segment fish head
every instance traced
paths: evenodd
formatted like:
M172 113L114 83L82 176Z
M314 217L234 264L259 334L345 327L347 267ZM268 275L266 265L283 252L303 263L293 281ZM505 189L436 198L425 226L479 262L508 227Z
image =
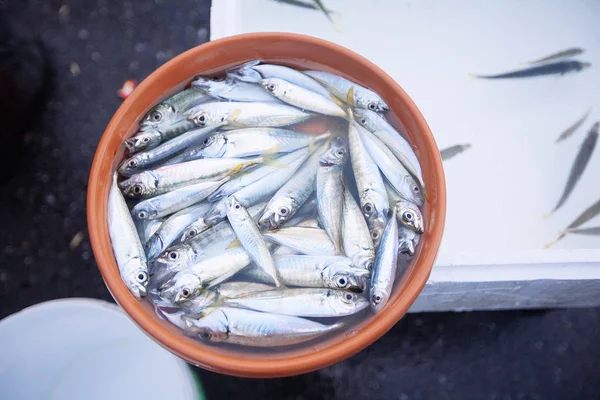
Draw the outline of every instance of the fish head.
M196 337L205 342L225 342L228 338L229 327L227 318L223 312L219 309L213 310L210 308L201 313L200 318L195 318L187 316L183 317L185 326L184 329L184 333L188 336Z
M201 222L192 224L186 229L184 231L181 237L181 242L184 242L189 240L195 237L199 234L208 229L208 226L204 223L203 219Z
M201 152L204 157L211 158L218 158L222 157L225 153L227 140L223 133L216 133L205 139L199 151Z
M174 275L188 266L198 261L202 256L196 253L190 245L186 244L177 244L179 245L172 246L162 253L155 259L153 260L152 267L153 280L159 282L165 282L173 277Z
M201 76L197 76L191 83L191 87L198 90L208 94L212 94L220 83L223 82L223 79L218 80L205 77Z
M135 136L124 141L125 145L130 153L134 153L145 150L149 150L154 148L158 146L162 141L162 137L161 133L157 130L149 130L140 132Z
M277 78L268 78L266 79L262 79L259 83L266 91L277 97L284 95L288 86L287 82Z
M187 118L198 126L201 127L207 127L222 124L226 120L227 114L219 112L218 108L210 108L203 105L195 108L191 111Z
M159 287L159 296L164 299L168 300L175 304L183 304L198 296L203 289L201 280L197 275L185 271L181 271L174 276L169 280Z
M146 202L140 202L132 209L131 213L134 220L147 220L156 218L158 214L158 211L153 204Z
M224 198L215 204L208 213L204 216L204 223L210 227L215 225L220 222L226 217L227 209L227 198Z
M227 207L227 213L228 219L232 220L241 221L245 221L249 219L249 215L246 209L237 199L233 194L226 199Z
M277 229L287 221L293 215L295 203L291 197L285 196L278 196L271 201L266 208L263 214L260 218L258 222L260 226L270 229Z
M420 239L420 235L419 235L410 229L403 227L399 229L398 253L412 257L415 253L416 249Z
M139 170L149 158L149 155L146 153L138 153L123 161L120 165L118 169L119 173L124 176L130 176L134 174L139 171Z
M334 289L339 289L357 291L361 291L365 289L367 279L370 275L369 271L365 269L355 267L348 261L340 262L336 261L328 265L327 265L322 274L327 286Z
M406 201L400 201L396 203L396 215L398 219L399 223L411 229L420 234L424 233L424 219L422 214L418 207L414 204L410 202Z
M387 200L384 196L376 192L377 191L368 190L361 195L360 202L362 211L367 221L371 237L376 248L377 248L387 222L387 218L386 218L389 208Z
M387 290L376 285L372 286L369 294L370 298L369 300L371 305L371 309L377 314L387 303L389 299L390 294Z
M150 110L140 123L140 128L142 131L151 129L155 129L161 127L166 126L174 122L178 119L180 119L175 108L170 105L165 103L161 103L156 106Z
M334 296L329 296L331 306L337 311L341 314L355 313L369 306L369 302L365 294L361 293L354 292L347 290L338 290L332 291Z
M132 258L124 267L121 274L122 278L126 285L138 300L147 295L147 287L149 279L147 264L142 260L138 258Z
M376 113L367 109L356 108L352 108L353 114L356 122L361 126L371 132L375 132L378 128L378 121L381 117Z
M363 249L360 253L353 257L353 261L356 268L363 270L372 271L374 264L375 254L372 249Z
M324 166L343 165L346 161L348 157L348 146L346 138L341 136L337 136L331 141L330 148L321 156L320 160L320 164Z
M158 181L155 175L150 171L146 171L136 174L125 180L119 183L119 186L123 192L124 195L131 198L141 198L145 196L150 196L155 193L158 185Z
M380 112L389 111L389 107L383 100L380 96L375 93L371 91L354 91L354 103L356 107L368 110L374 112Z
M400 184L400 193L401 197L414 203L420 206L424 205L424 196L420 186L411 176L405 175Z

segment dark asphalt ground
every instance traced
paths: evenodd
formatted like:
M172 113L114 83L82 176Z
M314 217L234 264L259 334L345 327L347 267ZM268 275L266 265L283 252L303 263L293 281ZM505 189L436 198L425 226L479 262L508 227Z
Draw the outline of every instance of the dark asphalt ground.
M63 297L90 297L112 300L95 265L86 230L85 204L88 174L97 143L111 116L121 103L115 92L128 78L142 79L167 60L185 50L209 39L209 1L111 1L103 0L83 1L2 0L0 4L0 15L29 30L42 41L48 52L52 78L47 84L52 90L43 110L31 116L34 125L23 137L24 151L16 165L17 171L8 182L0 184L0 318L36 303ZM387 399L600 399L600 309L573 309L566 310L421 314L408 316L373 346L344 362L321 371L288 379L266 380L239 379L198 371L208 398ZM80 244L72 238L82 235Z

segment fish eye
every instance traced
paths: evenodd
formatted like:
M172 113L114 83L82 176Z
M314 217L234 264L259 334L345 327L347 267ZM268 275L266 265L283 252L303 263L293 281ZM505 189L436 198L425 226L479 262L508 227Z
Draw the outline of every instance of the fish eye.
M138 214L138 218L141 219L145 219L147 217L147 213L144 211L140 211Z
M372 102L368 104L368 109L373 111L376 110L377 107L375 103Z
M141 195L143 192L143 188L138 184L137 184L133 186L133 193L136 195Z
M162 118L162 113L159 111L154 111L150 117L151 117L154 122L159 122Z
M379 295L377 294L373 296L373 300L375 304L379 304L382 300L382 297Z
M209 138L205 139L203 143L206 145L210 142Z
M137 281L140 283L145 283L148 277L146 273L144 272L139 272L137 276L136 275Z
M346 278L344 277L340 277L337 279L337 283L339 287L344 287L346 286L348 282Z
M237 204L233 207L236 209L240 209L241 208L240 204Z
M203 113L196 118L196 123L199 125L204 125L206 122L206 117Z
M413 190L416 194L417 193L420 191L420 188L417 186L413 186Z
M413 220L413 214L410 212L406 212L403 214L403 218L407 221L409 221L409 222Z
M172 251L170 252L169 252L167 256L172 260L176 260L178 257L179 256L177 252L176 251Z
M379 233L377 231L373 231L371 234L371 236L373 239L377 239L379 237Z
M143 143L148 143L150 140L150 138L148 137L144 137L142 140Z
M346 293L344 296L345 300L350 301L352 300L354 296L350 293Z
M135 160L130 160L127 164L128 166L132 168L136 167L137 164Z
M373 206L370 204L365 204L363 208L364 212L367 213L371 213L373 210Z
M342 156L344 153L344 151L340 150L338 150L337 153L338 156Z
M281 208L280 210L280 214L282 215L286 215L288 212L289 211L285 208Z
M200 334L200 337L205 340L209 340L212 336L211 334L205 331Z
M197 231L196 229L191 229L188 233L188 237L191 237L189 238L196 236L198 232Z
M183 288L181 291L181 295L183 298L187 298L189 297L191 293L190 289L186 288Z
M367 269L369 269L369 270L373 268L374 264L372 261L369 261L367 265Z
M276 85L272 83L271 83L266 86L267 90L271 91L271 92L275 91L276 87Z
M360 121L361 124L364 125L366 124L366 119L364 118L363 117Z

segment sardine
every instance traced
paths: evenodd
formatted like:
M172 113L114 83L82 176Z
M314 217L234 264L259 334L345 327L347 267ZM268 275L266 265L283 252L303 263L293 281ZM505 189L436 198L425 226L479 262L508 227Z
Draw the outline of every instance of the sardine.
M201 157L214 158L227 158L244 157L262 155L268 153L277 153L294 151L310 145L326 138L328 134L320 135L320 136L278 128L248 128L216 133L205 140L203 148L199 150L198 155Z
M567 73L580 71L591 66L591 64L587 62L573 61L560 61L557 62L540 65L500 74L494 75L483 75L471 74L471 78L484 79L495 79L518 78L526 78L553 75L563 75Z
M422 175L422 171L417 157L410 143L395 130L383 117L376 113L368 110L355 109L353 109L355 120L363 127L374 134L379 139L386 144L402 164L420 185L422 190L426 187L425 186Z
M396 274L398 251L398 226L395 218L390 218L382 236L381 243L377 252L374 269L372 273L370 295L371 308L374 313L378 313L386 305L390 298Z
M575 229L579 227L599 214L600 214L600 199L590 206L581 214L561 233L558 238L551 242L545 245L545 248L549 248L557 242L566 236L567 231Z
M369 271L372 270L375 258L375 251L374 246L367 224L359 207L348 189L344 189L343 197L344 201L342 221L342 236L344 253L350 258L355 265Z
M264 271L270 276L277 287L283 286L266 242L257 225L248 211L236 198L234 194L228 198L227 205L227 217L235 233L237 238L252 260Z
M227 182L218 189L206 199L210 202L216 202L264 178L271 173L277 171L281 171L282 168L277 166L264 165L260 165L250 171ZM309 152L308 148L303 148L277 158L276 162L289 168L292 163L301 157L308 158Z
M144 130L137 133L132 138L126 139L124 143L131 154L139 151L152 149L158 146L162 143L166 142L195 128L196 126L192 121L182 118L171 123L171 124L155 128Z
M224 159L203 159L177 164L160 167L156 169L145 171L134 175L119 184L125 196L135 198L146 198L169 192L187 185L204 181L217 181L241 171L248 167L264 162L266 158L260 157L249 159L240 159L236 158Z
M322 71L303 71L308 75L323 85L337 98L342 101L347 101L350 90L353 89L353 102L351 106L374 111L389 111L389 106L385 103L381 97L374 92L354 82L335 74Z
M132 210L132 214L135 219L153 219L166 216L184 209L205 199L211 193L222 184L231 178L226 177L219 181L202 182L189 185L149 199L144 200L136 204Z
M264 233L265 238L277 244L292 248L304 254L326 256L336 256L336 250L327 233L323 229L299 227L290 227L280 229L276 231L268 231Z
M308 151L290 163L287 168L281 168L272 172L263 178L245 187L234 193L239 202L245 207L249 207L260 202L266 201L294 176L296 172L309 155ZM223 220L226 216L226 198L222 198L209 212L205 218L205 222L211 226Z
M325 288L295 288L266 291L232 299L226 299L223 303L227 306L246 308L264 312L305 317L336 317L352 315L368 307L369 303L366 295L346 290L337 290Z
M557 59L573 57L581 54L586 50L579 48L570 48L565 50L554 53L536 60L530 61L524 64L538 64L543 63Z
M187 116L189 120L194 122L197 126L207 126L218 125L224 123L233 128L246 127L279 127L298 123L310 118L313 114L305 112L290 106L276 103L254 102L214 102L200 105L188 111Z
M200 143L207 139L220 125L210 127L195 129L187 132L150 150L136 154L123 161L119 167L119 173L124 176L130 176L144 170L155 166L188 147L196 143Z
M335 247L338 254L342 254L342 220L343 196L344 187L343 182L343 169L348 156L347 140L339 135L331 142L330 147L323 155L320 159L320 164L318 168L316 183L316 194L318 205L318 214L323 227L330 237Z
M358 291L363 291L366 286L366 279L371 275L368 270L354 266L352 262L349 258L341 256L317 256L295 255L286 255L274 257L276 268L284 285L289 286L339 289ZM271 282L270 277L259 268L250 266L242 272L244 276L263 282Z
M152 260L161 253L174 242L189 225L205 215L212 206L207 203L202 203L182 210L170 216L150 238L145 246L147 257Z
M192 81L191 85L193 88L208 94L217 99L235 102L275 102L279 103L279 101L271 96L259 86L250 83L242 82L229 78L224 80L218 81L211 80L203 77L198 77Z
M325 96L330 96L329 91L314 79L302 72L295 69L279 65L271 64L259 64L261 61L252 61L229 71L228 75L240 80L254 83L258 83L265 78L278 78L316 93Z
M198 296L203 290L216 285L231 277L245 267L250 264L251 260L247 252L243 248L239 247L225 251L220 255L204 259L188 268L176 273L172 278L161 286L159 294L161 298L167 299L175 304L182 304Z
M420 206L424 205L424 198L419 186L411 175L384 143L373 134L360 126L356 126L361 137L362 141L373 160L394 189L405 199L410 201Z
M147 260L134 223L132 219L124 199L117 185L117 173L115 173L109 193L108 208L108 227L114 254L120 273L122 279L128 288L136 298L140 299L146 295L147 291L146 287L148 283L148 271Z
M454 145L441 150L440 153L441 157L443 161L450 159L466 150L470 148L472 146L469 144L457 144L459 145Z
M290 83L284 80L277 78L268 78L260 81L260 85L270 94L283 102L304 110L306 110L325 115L343 118L347 117L346 112L329 96L323 96L312 91Z
M297 211L311 195L314 191L317 172L319 165L319 159L325 150L324 146L320 146L297 170L285 184L279 189L268 203L265 211L259 221L259 225L273 229L280 227L287 220L292 217Z
M560 135L556 141L556 143L558 143L568 138L569 137L585 122L591 111L591 109L589 109L581 118L563 132Z
M186 326L183 332L189 336L196 337L205 342L222 343L227 343L253 347L271 347L286 346L305 342L311 340L340 328L343 324L339 323L331 325L326 325L299 317L278 315L228 307L220 307L205 313L203 317L199 319L184 317Z
M582 144L573 164L565 187L562 195L558 203L552 212L554 212L560 208L566 201L585 170L597 143L598 135L598 131L600 123L596 122L593 126Z
M352 120L349 125L349 143L351 158L352 169L353 169L359 196L360 205L368 224L372 240L377 247L386 224L389 207L388 199L384 184L376 163L371 157L365 147L359 133L360 126Z

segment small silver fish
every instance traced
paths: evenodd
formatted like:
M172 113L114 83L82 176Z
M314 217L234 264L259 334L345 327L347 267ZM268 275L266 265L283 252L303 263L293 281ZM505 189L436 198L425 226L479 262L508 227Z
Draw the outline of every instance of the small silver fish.
M311 111L320 114L343 118L347 117L346 112L329 96L323 96L305 88L290 83L284 80L277 78L268 78L260 81L260 84L265 90L276 98L286 103L301 109Z
M204 181L217 181L227 176L231 176L251 166L259 164L264 162L266 158L260 157L249 159L240 159L236 158L226 159L204 159L189 161L184 163L165 166L135 174L129 178L119 183L119 185L125 196L135 198L146 198L169 192L187 185Z
M135 219L153 219L163 217L179 211L192 205L200 202L221 185L230 179L228 176L218 181L206 182L202 182L189 185L149 199L144 200L135 205L132 210L132 214Z
M308 146L312 143L327 138L327 134L318 136L279 128L246 128L216 133L205 140L203 148L198 151L199 157L217 158L221 157L225 158L244 157L294 151Z
M591 107L581 118L568 128L560 134L556 141L556 143L558 143L565 140L569 137L572 136L587 119L591 111Z
M159 288L159 294L161 298L167 299L175 304L182 304L198 296L203 290L216 285L231 277L245 267L250 264L251 260L248 254L243 248L239 247L234 249L228 250L219 255L202 260L188 268L178 272L168 281Z
M587 136L582 144L573 164L565 187L562 195L552 212L554 212L560 208L566 201L585 170L597 143L598 137L598 132L600 125L597 121L590 130Z
M382 236L381 243L377 252L374 269L372 273L370 294L371 308L374 313L378 313L388 303L393 286L396 274L398 251L398 226L395 218L390 218Z
M191 88L188 88L174 95L155 106L145 116L140 123L140 129L145 130L161 128L168 126L177 121L183 119L183 113L189 109L210 99L209 95Z
M264 233L264 237L275 243L294 249L304 254L326 256L335 256L337 252L327 233L323 229L300 227L288 227L273 231L268 231Z
M193 222L205 215L212 205L206 203L201 203L182 210L170 216L165 221L155 233L150 237L145 246L147 257L152 260L161 253L176 240L187 227Z
M579 48L568 48L570 49L563 50L549 55L536 60L530 61L524 64L535 64L544 63L550 61L563 58L567 58L582 54L586 50Z
M590 206L573 221L565 230L565 231L560 234L558 238L551 242L545 245L545 248L549 248L556 243L566 236L566 232L570 230L575 229L579 227L596 216L596 215L600 214L600 199Z
M196 129L187 132L150 150L136 154L123 161L119 167L119 173L124 176L129 176L159 164L171 156L196 143L202 142L212 134L219 126L217 125L211 127Z
M316 93L325 96L329 96L329 91L314 79L302 72L295 69L279 65L271 64L259 64L261 61L251 61L227 72L228 74L236 79L254 83L258 83L264 78L278 78Z
M184 317L186 325L184 331L186 335L198 338L203 341L217 343L227 343L253 347L271 347L286 346L305 342L313 339L340 328L341 324L326 325L299 317L279 315L227 307L221 307L205 312L202 318L198 319Z
M355 120L363 127L374 134L380 140L385 143L413 177L421 185L421 190L425 190L425 184L423 180L420 164L411 144L380 115L372 111L355 108L353 111Z
M389 111L389 106L385 103L381 97L374 92L356 83L337 75L322 71L303 71L308 75L323 85L336 97L342 101L347 101L349 91L353 90L353 101L352 106L373 111Z
M161 144L187 132L195 128L197 126L191 121L184 118L173 122L168 125L162 126L158 128L149 129L138 132L131 138L125 140L124 144L131 154L144 150L149 150L155 148Z
M418 207L414 204L410 202L404 201L399 201L395 203L396 213L397 218L399 223L414 231L419 234L422 234L424 231L424 219L422 214Z
M148 282L148 271L147 260L134 223L132 219L124 199L117 185L117 172L113 176L112 184L109 192L108 207L108 227L114 254L120 273L122 279L128 288L135 297L140 299L146 295Z
M370 275L369 271L353 265L351 260L346 257L340 256L316 256L298 255L294 254L274 257L275 264L283 284L287 286L326 288L360 291L364 290L366 286L366 280ZM261 282L270 282L270 277L257 267L250 267L244 270L243 275Z
M376 163L369 154L363 143L359 132L360 126L352 120L349 125L349 143L351 158L352 169L353 169L359 196L360 205L368 224L372 240L377 248L386 224L389 207L388 197L386 191L382 178Z
M367 224L359 207L348 189L344 189L343 197L344 201L342 221L342 237L344 253L350 258L355 265L369 271L373 268L375 257L375 251L374 246Z
M600 235L600 227L591 227L589 228L582 228L568 229L565 233L574 234L585 235L596 236Z
M260 292L233 299L226 299L223 303L227 306L242 307L264 312L305 317L336 317L352 315L368 307L369 302L365 294L344 290L338 290L323 288L295 288L291 289L283 289Z
M232 195L228 200L227 217L238 239L253 261L270 276L277 287L283 286L273 260L264 238L257 225L245 207Z
M195 89L205 93L217 99L235 102L279 102L263 90L260 86L249 83L237 81L230 78L218 81L213 80L202 77L197 77L192 81L191 86Z
M457 144L459 145L454 145L441 150L440 149L440 154L443 161L448 160L468 149L472 146L469 144Z
M214 102L200 105L188 111L188 119L199 126L209 126L227 123L232 127L279 127L298 123L310 118L313 114L305 112L290 106L276 103L254 102Z
M266 208L263 214L259 220L259 225L273 229L279 228L287 220L292 217L297 211L311 195L314 191L317 172L321 156L325 150L324 146L320 146L297 170L285 184L279 189L268 203Z
M342 254L342 220L343 196L344 187L343 182L343 169L348 156L347 140L339 135L331 142L330 147L323 155L320 159L320 164L317 171L316 188L316 195L318 206L318 214L323 227L330 237L335 247L338 254Z

